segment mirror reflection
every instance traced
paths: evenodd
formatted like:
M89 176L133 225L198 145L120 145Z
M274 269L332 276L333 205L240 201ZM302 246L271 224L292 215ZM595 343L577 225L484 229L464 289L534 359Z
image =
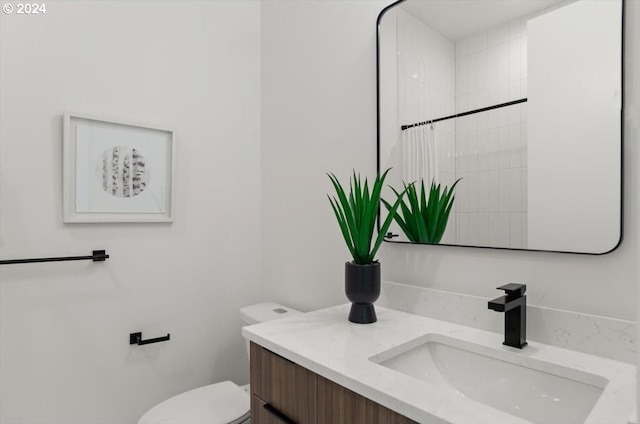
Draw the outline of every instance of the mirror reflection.
M415 182L415 197L405 196L405 211L400 210L388 240L454 245L601 254L611 251L619 244L621 220L621 86L622 1L618 0L502 0L490 1L474 0L442 1L405 0L382 12L378 27L379 151L380 170L393 168L386 180L400 193L407 183ZM429 227L439 227L447 209L444 187L450 190L457 181L450 200L452 204L441 239L428 238ZM387 200L395 199L391 188L384 193ZM429 187L440 185L439 199ZM388 211L381 206L381 220ZM422 183L426 193L422 202Z

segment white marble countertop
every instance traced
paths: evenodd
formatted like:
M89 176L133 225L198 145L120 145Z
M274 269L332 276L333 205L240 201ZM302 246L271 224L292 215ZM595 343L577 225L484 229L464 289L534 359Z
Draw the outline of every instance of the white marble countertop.
M522 350L502 346L503 335L376 306L378 322L366 325L350 323L347 318L350 305L346 304L243 328L244 337L330 380L420 423L470 423L513 424L530 422L443 389L439 386L407 376L370 361L371 357L431 333L441 334L503 351L516 352L525 360L539 360L599 375L610 381L586 421L591 424L626 424L635 404L635 367L629 364L534 342Z

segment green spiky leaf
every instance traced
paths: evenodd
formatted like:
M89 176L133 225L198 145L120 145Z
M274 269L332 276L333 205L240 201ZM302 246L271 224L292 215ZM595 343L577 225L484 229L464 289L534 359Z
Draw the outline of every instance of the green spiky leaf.
M432 181L428 192L425 188L424 180L420 182L420 193L418 193L414 183L408 185L404 183L405 190L402 194L406 193L406 203L397 190L391 187L397 199L401 200L400 207L401 214L393 214L393 218L410 241L420 243L439 244L445 232L449 216L455 200L454 189L461 179L457 179L451 187L436 185L435 181ZM383 200L383 204L390 212L392 208L390 203Z
M335 175L331 173L327 174L337 194L337 198L328 196L345 242L356 264L367 264L372 263L397 210L400 206L406 189L401 193L395 192L396 199L393 205L385 202L381 199L381 193L384 181L390 169L386 169L381 175L377 176L371 188L366 178L362 181L361 176L354 171L349 184L349 193L347 194ZM375 233L375 226L379 208L382 201L390 212L377 235Z

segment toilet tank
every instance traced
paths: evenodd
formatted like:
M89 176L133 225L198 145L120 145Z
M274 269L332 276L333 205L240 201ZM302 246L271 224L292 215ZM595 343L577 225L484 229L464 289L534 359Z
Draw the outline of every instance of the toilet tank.
M246 306L240 309L240 313L243 326L251 325L283 318L299 314L302 314L302 312L286 306L276 303L269 302ZM248 354L249 352L249 341L245 339Z

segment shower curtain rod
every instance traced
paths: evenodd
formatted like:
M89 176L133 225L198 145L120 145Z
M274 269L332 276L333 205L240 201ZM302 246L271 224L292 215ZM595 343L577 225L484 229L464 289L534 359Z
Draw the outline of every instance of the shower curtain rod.
M526 102L528 98L523 98L517 100L486 107L465 112L444 117L426 121L401 126L401 130L405 130L414 127L430 124L441 121L473 114L487 111Z

